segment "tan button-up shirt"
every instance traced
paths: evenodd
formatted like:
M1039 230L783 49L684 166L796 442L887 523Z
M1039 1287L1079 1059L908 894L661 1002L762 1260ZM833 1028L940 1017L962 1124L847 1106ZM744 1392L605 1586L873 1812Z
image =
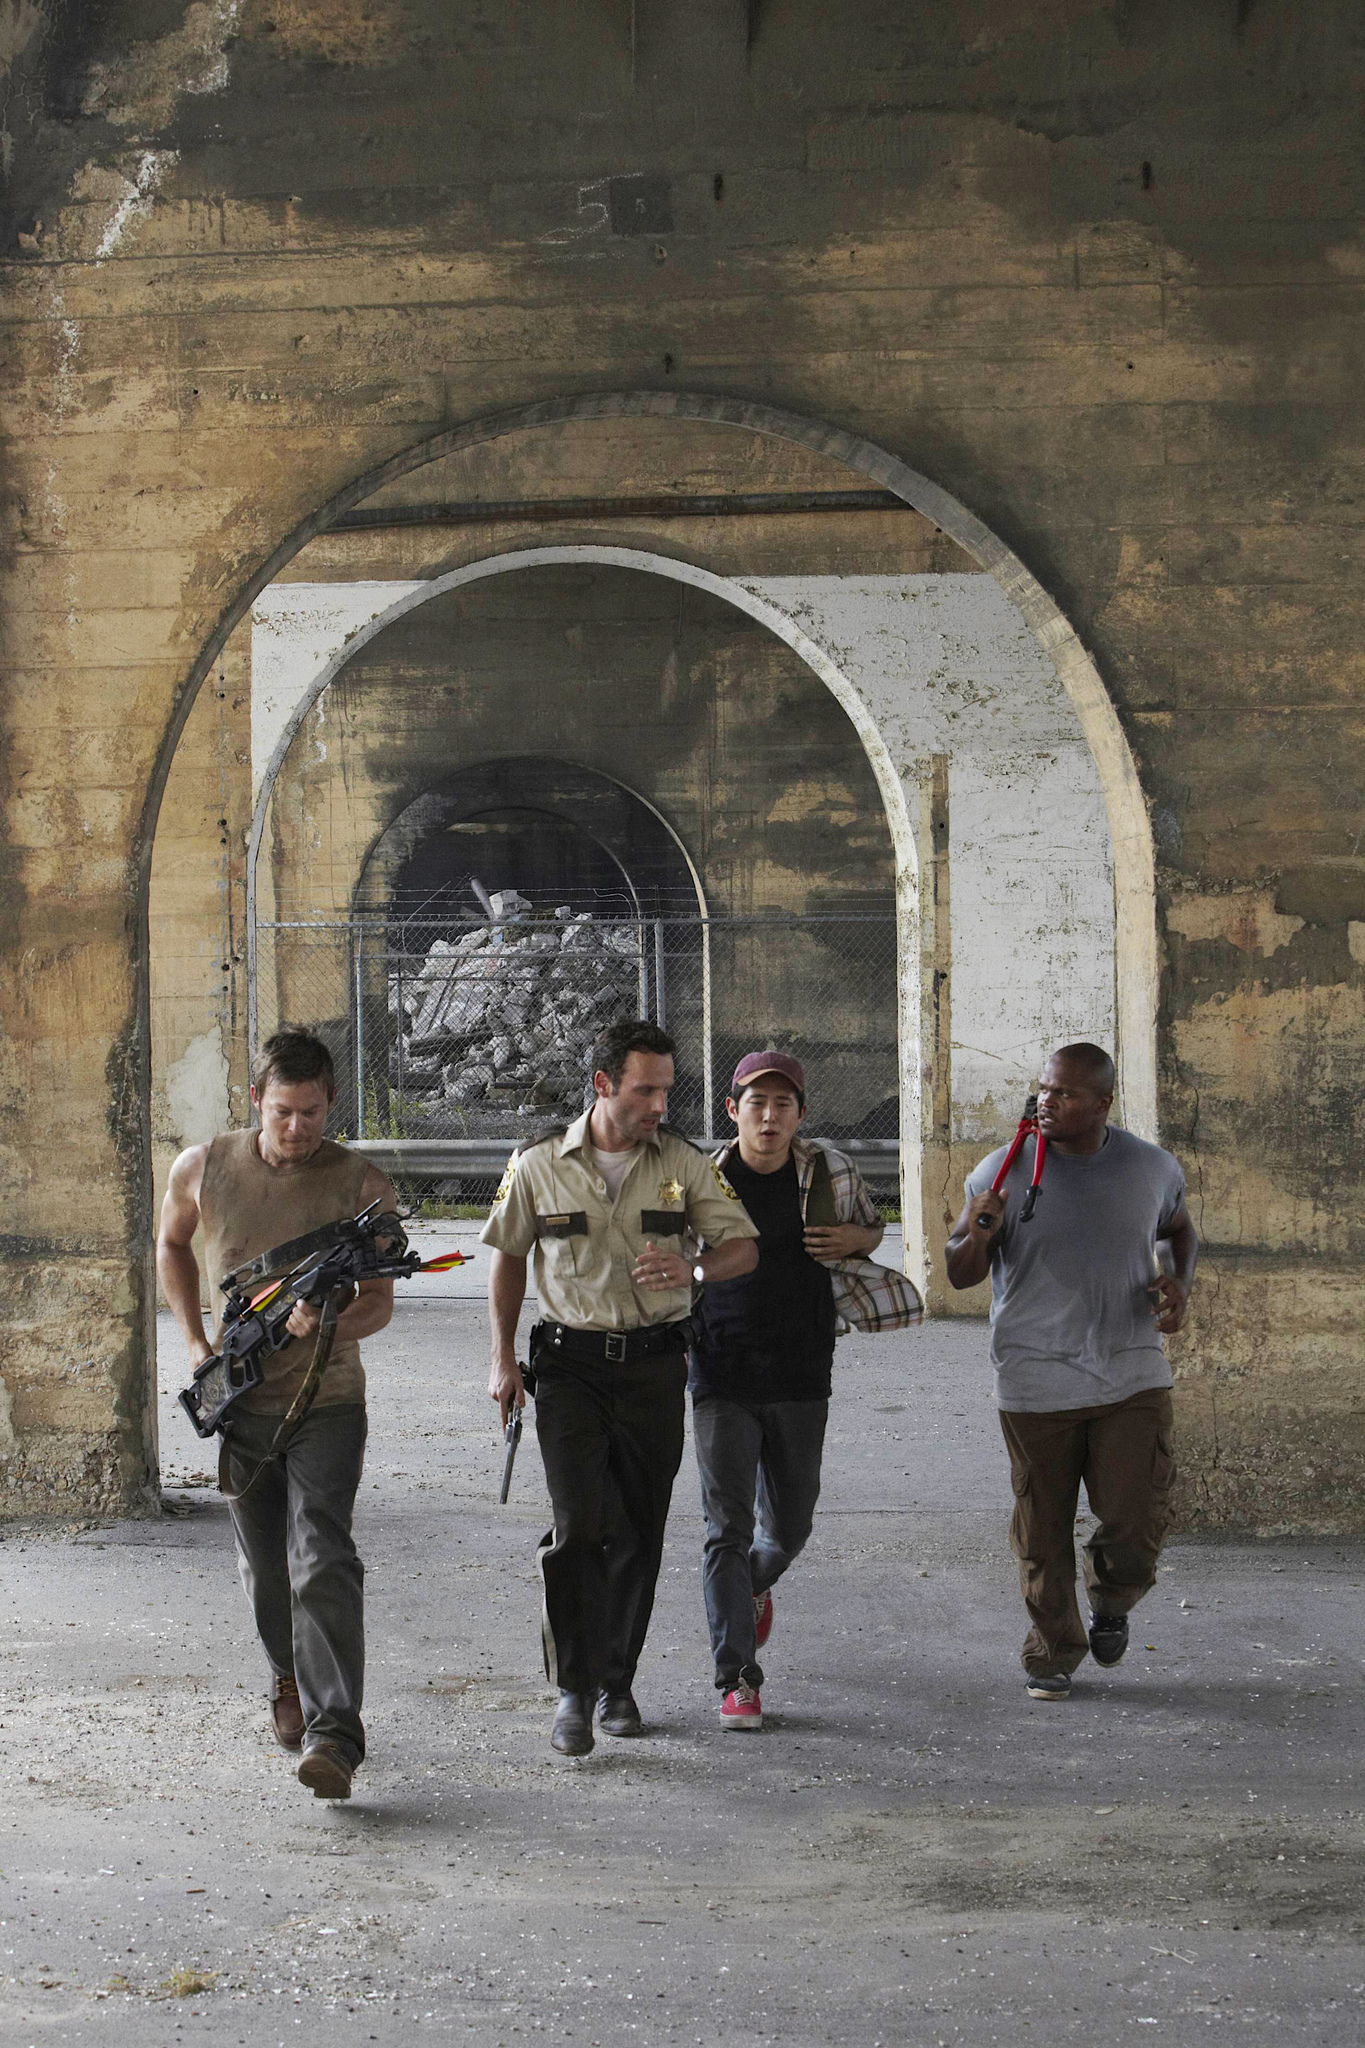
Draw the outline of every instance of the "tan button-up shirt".
M683 1138L662 1129L643 1142L614 1203L594 1163L587 1112L565 1132L512 1155L480 1241L519 1257L535 1252L534 1271L542 1316L575 1328L620 1332L677 1320L689 1314L692 1289L648 1290L635 1287L630 1277L637 1258L649 1243L684 1256L697 1239L714 1247L735 1238L756 1238L759 1233L717 1164Z

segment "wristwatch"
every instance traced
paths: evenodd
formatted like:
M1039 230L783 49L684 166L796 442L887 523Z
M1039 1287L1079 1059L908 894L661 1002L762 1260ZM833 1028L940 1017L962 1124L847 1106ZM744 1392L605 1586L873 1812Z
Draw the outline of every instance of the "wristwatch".
M704 1284L705 1280L705 1275L703 1267L699 1261L692 1266L692 1271L691 1276L694 1283L698 1285Z

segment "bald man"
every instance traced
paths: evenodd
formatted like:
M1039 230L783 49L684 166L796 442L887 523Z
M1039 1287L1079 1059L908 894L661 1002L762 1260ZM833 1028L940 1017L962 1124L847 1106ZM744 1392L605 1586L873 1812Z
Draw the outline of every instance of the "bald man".
M1006 1148L984 1158L965 1182L967 1201L947 1245L946 1271L955 1289L993 1282L991 1355L1015 1498L1010 1534L1031 1625L1022 1651L1029 1697L1060 1702L1072 1693L1071 1675L1088 1653L1101 1665L1117 1665L1128 1647L1128 1612L1154 1584L1173 1480L1171 1375L1161 1336L1181 1328L1199 1251L1179 1164L1169 1153L1107 1122L1115 1087L1114 1063L1099 1046L1078 1042L1051 1055L1039 1083L1037 1116L1047 1149L1038 1207L1026 1224L1018 1216L1033 1171L1035 1139L1027 1139L1000 1195L990 1192ZM1077 1601L1074 1523L1081 1482L1099 1524L1085 1547L1085 1577L1092 1618L1083 1626Z

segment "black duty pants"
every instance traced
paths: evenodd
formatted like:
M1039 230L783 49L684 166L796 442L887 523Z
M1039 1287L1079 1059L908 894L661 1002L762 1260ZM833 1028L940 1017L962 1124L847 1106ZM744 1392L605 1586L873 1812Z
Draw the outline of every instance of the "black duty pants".
M547 1676L563 1689L581 1693L626 1691L632 1683L652 1609L673 1482L680 1464L684 1439L685 1354L681 1348L633 1363L573 1359L542 1343L534 1350L536 1431L554 1512L554 1527L541 1544L540 1559L544 1588L544 1645Z

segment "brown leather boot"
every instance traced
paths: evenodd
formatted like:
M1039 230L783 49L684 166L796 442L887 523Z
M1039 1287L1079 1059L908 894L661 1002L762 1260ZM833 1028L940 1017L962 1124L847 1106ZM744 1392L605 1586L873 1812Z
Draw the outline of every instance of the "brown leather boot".
M301 1749L304 1732L304 1718L295 1680L291 1677L274 1676L271 1683L270 1700L270 1714L275 1738L281 1747L290 1750Z
M351 1795L353 1768L336 1744L323 1740L313 1743L305 1752L297 1773L299 1781L313 1791L315 1797L321 1799L348 1799Z

